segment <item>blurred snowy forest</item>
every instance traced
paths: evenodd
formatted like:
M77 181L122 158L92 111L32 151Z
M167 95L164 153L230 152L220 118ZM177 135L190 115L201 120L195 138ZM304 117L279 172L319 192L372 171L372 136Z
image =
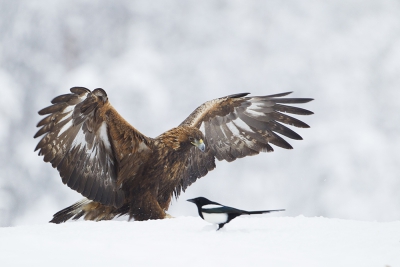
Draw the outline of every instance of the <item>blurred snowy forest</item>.
M322 216L347 219L387 221L400 220L400 18L400 0L279 1L239 0L166 1L126 0L100 1L78 0L0 0L0 226L7 226L47 222L55 212L80 199L80 195L62 184L57 171L33 152L37 142L33 137L39 119L38 110L49 105L52 97L69 92L70 87L83 86L93 89L101 87L107 91L111 103L129 122L146 135L153 137L179 124L199 105L208 100L234 93L245 92L261 95L292 91L294 97L312 97L316 100L302 107L314 111L315 115L299 118L311 125L311 129L296 129L304 141L289 141L295 149L286 151L276 147L275 152L238 160L232 163L217 162L217 168L191 186L169 209L173 216L196 215L196 210L185 199L202 195L222 203L244 209L286 208L285 216Z

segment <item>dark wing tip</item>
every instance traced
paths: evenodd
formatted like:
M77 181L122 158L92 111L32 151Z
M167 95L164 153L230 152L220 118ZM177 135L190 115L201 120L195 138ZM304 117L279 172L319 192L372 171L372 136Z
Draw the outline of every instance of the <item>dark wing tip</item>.
M307 124L303 122L302 123L300 126L296 126L299 128L309 128L311 127Z
M49 114L49 112L47 112L47 109L50 107L45 107L47 108L44 108L38 111L38 114L43 116L44 115Z
M36 138L42 135L42 132L41 134L39 130L34 136L33 138ZM36 147L35 152L37 149Z
M229 98L238 98L246 96L251 93L237 93L239 94L234 94L226 96Z
M268 97L283 97L288 95L294 92L292 91L288 91L290 92L285 92L271 95L265 96Z
M70 90L71 92L76 94L78 95L82 95L86 93L90 93L91 91L88 89L84 87L74 87L70 88Z
M302 98L302 100L305 101L301 103L306 103L310 102L314 100L313 98Z

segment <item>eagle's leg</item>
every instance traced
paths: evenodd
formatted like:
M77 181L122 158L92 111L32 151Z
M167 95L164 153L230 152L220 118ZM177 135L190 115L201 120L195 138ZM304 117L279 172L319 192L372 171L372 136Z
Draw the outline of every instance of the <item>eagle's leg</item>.
M166 218L166 214L164 210L160 206L157 200L157 199L150 195L138 198L131 203L130 208L130 214L135 220L140 221L155 219L162 219Z
M164 211L166 214L165 218L175 218L166 212L168 209L170 205L172 198L173 197L169 194L165 194L158 197L158 201L160 206Z
M161 208L165 211L167 211L169 207L171 202L172 196L162 196L158 198L158 201Z

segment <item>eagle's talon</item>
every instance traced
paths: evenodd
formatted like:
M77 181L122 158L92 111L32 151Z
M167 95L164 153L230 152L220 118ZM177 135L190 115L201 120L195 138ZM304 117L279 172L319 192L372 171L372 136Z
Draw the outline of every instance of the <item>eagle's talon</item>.
M169 219L176 218L171 215L167 213L166 212L164 219Z

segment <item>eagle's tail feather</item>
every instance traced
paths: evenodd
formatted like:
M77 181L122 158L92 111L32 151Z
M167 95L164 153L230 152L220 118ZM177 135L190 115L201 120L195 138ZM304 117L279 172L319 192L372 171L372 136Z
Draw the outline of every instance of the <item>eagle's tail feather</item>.
M80 219L83 215L85 220L92 220L96 221L105 220L109 220L113 219L117 215L121 216L127 213L128 209L125 205L120 208L116 208L112 206L105 206L97 202L92 201L85 198L80 201L60 211L53 215L53 219L49 222L58 224L65 222L70 219L75 220Z
M49 222L58 224L66 221L72 218L72 219L76 220L83 216L84 214L83 207L91 202L91 201L85 198L78 202L62 210L53 215L53 219Z
M248 215L253 214L261 214L268 213L272 212L285 211L285 209L281 209L277 210L270 210L254 211L250 211L244 214L250 214Z

